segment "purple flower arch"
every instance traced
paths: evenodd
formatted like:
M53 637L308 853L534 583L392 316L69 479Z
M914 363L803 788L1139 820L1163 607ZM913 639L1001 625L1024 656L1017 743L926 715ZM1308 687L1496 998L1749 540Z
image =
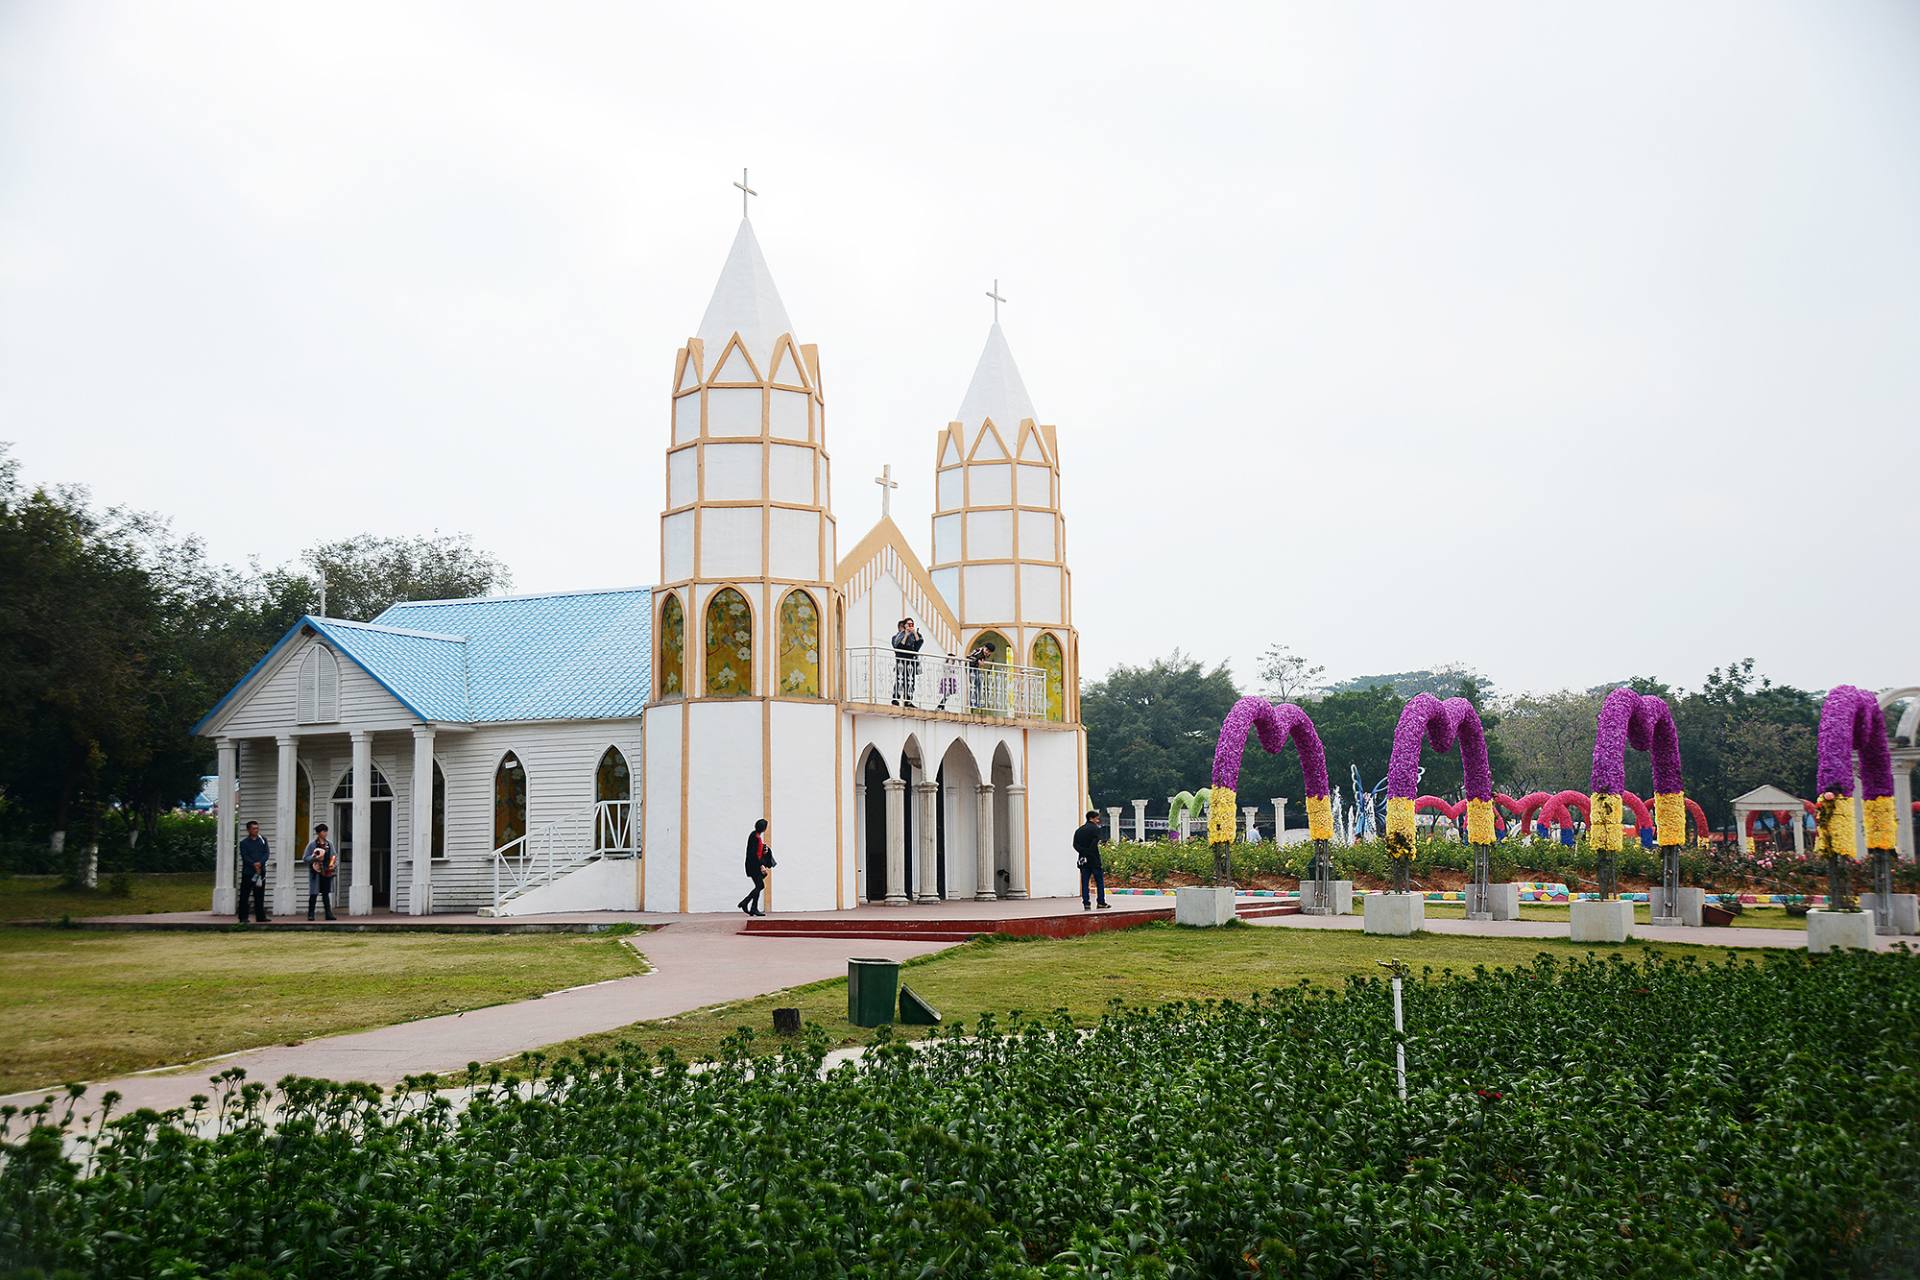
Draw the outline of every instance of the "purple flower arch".
M1657 696L1643 695L1624 685L1608 695L1599 713L1592 761L1590 790L1595 793L1622 795L1625 791L1625 753L1628 746L1650 753L1655 794L1679 794L1683 792L1682 769L1677 733L1668 704Z
M1328 797L1329 781L1324 749L1310 716L1293 703L1273 704L1259 697L1245 697L1236 702L1223 721L1214 756L1211 780L1213 786L1236 790L1249 731L1256 731L1262 748L1273 755L1283 752L1290 737L1300 757L1307 797Z
M1894 779L1883 711L1873 693L1845 684L1831 690L1824 701L1819 719L1817 791L1852 797L1854 783L1853 754L1858 751L1862 799L1871 800L1892 795Z
M1396 727L1388 771L1388 798L1414 800L1418 778L1418 764L1423 740L1431 742L1435 749L1445 754L1459 742L1467 799L1492 802L1493 792L1485 734L1476 710L1466 698L1454 697L1442 701L1427 693L1418 694L1406 704Z

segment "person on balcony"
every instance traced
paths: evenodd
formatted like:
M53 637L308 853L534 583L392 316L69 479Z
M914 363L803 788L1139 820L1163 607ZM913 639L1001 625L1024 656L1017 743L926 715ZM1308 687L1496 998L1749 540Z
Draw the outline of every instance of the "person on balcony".
M970 693L969 709L977 711L985 706L984 681L985 677L984 666L993 656L993 648L983 641L966 654L966 665L969 673Z
M895 677L892 701L893 705L913 705L919 671L919 652L925 642L911 617L900 619L891 643L896 659Z
M759 905L764 888L767 870L776 865L766 836L769 827L768 819L758 819L748 838L745 853L745 871L754 888L737 904L748 916L765 916Z

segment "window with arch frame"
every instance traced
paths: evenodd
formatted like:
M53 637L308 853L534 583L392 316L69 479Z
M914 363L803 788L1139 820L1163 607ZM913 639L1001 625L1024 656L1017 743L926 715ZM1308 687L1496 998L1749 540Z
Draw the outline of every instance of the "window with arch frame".
M660 697L676 697L684 694L685 652L685 621L684 612L677 594L669 594L661 609L660 620L659 693Z
M499 849L525 836L527 832L527 776L525 768L514 752L509 751L502 758L496 769L494 784L494 849Z
M778 686L776 692L782 695L796 697L818 697L820 693L820 622L818 609L810 592L796 587L784 597L780 606Z
M302 658L298 678L298 721L303 724L328 723L337 720L339 675L338 660L329 648L315 643Z
M738 696L753 694L753 614L746 599L737 589L726 587L715 592L708 602L705 612L705 690L709 695Z
M1045 719L1052 721L1064 721L1065 701L1065 671L1064 652L1058 640L1050 633L1043 633L1033 641L1031 665L1043 671L1045 682Z

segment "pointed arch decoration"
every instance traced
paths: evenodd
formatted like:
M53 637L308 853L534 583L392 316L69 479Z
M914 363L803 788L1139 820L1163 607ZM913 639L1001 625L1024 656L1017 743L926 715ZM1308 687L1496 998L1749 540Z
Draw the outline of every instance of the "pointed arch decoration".
M617 746L609 745L602 754L595 768L595 851L626 850L632 848L632 776L626 757Z
M1667 702L1623 686L1608 694L1598 714L1590 783L1591 803L1590 841L1599 852L1618 852L1622 843L1622 811L1625 794L1625 754L1628 746L1650 754L1654 778L1653 820L1658 844L1665 848L1685 843L1686 819L1681 762L1677 733Z
M1235 793L1249 731L1256 731L1262 748L1273 755L1282 752L1290 739L1301 762L1311 838L1319 851L1332 835L1330 792L1324 749L1310 716L1293 703L1273 704L1261 698L1251 697L1238 700L1224 719L1214 754L1208 812L1209 841L1215 853L1215 884L1223 876L1231 883L1231 868L1226 855L1235 833Z
M1045 697L1045 718L1050 721L1061 721L1065 719L1065 654L1057 638L1048 632L1043 632L1034 641L1031 650L1031 665L1044 673Z
M744 595L734 587L722 587L709 599L705 612L705 690L708 695L741 696L753 694L754 628L752 610Z
M669 593L661 609L660 624L659 667L657 687L661 698L682 696L685 692L685 671L686 631L684 611L677 593Z
M782 598L779 613L779 646L776 694L790 697L818 697L820 693L820 652L821 644L819 611L811 592L796 587Z
M1490 767L1484 732L1476 710L1466 698L1454 697L1443 701L1423 692L1407 702L1396 726L1388 772L1386 846L1392 866L1395 891L1406 891L1415 852L1415 802L1422 743L1429 742L1442 754L1459 745L1465 783L1467 842L1475 848L1475 886L1483 884L1484 854L1494 839L1494 809Z
M528 832L528 782L526 769L514 751L507 751L498 763L494 777L494 847L496 851L522 839Z
M298 722L302 724L329 723L337 720L339 675L338 660L331 650L322 644L314 644L302 659L298 677Z

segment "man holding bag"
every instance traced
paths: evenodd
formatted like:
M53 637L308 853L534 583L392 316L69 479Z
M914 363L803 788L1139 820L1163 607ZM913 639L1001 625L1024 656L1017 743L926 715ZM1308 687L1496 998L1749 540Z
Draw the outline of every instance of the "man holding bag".
M332 894L339 861L337 850L330 842L328 825L320 824L315 829L314 839L307 846L304 857L309 870L309 898L307 919L313 922L316 900L324 905L326 921L336 920L332 906Z

